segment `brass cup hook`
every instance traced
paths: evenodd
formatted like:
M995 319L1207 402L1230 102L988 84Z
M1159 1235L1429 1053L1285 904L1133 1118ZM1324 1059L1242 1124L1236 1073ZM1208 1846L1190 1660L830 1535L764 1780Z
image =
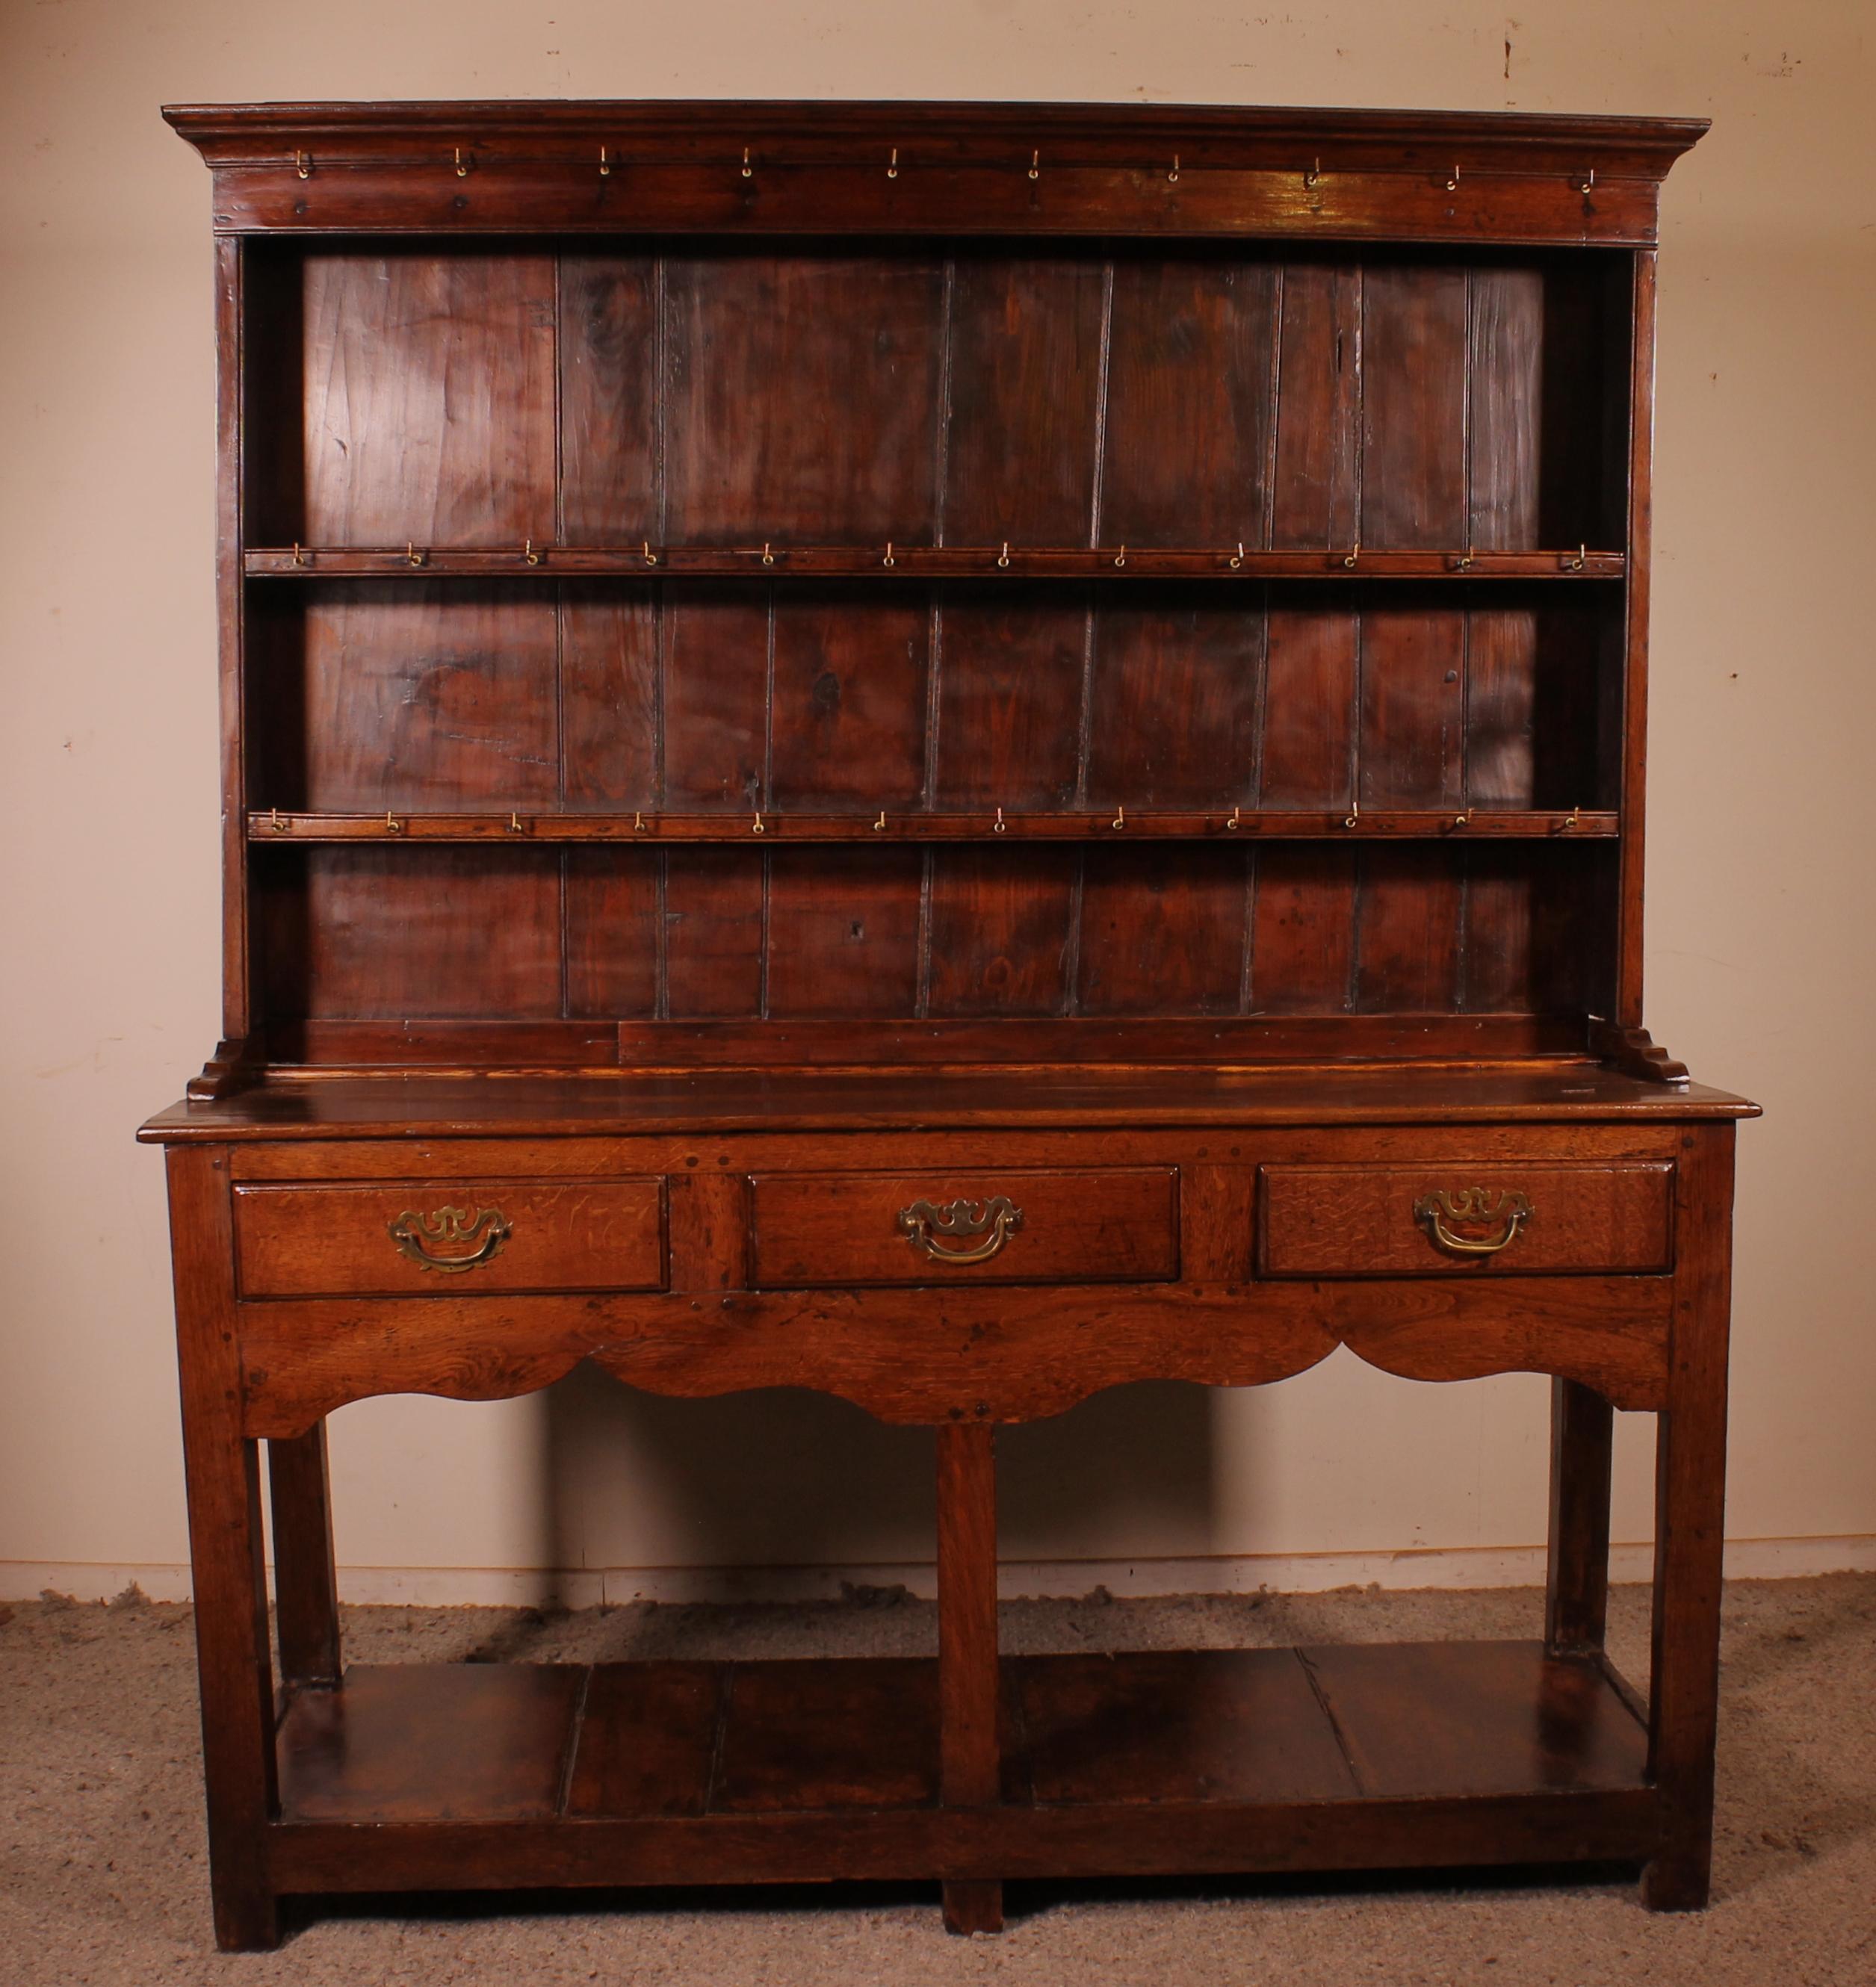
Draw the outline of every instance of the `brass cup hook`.
M633 832L637 833L648 832L647 825L643 818L642 811L635 811L633 823Z
M647 540L642 541L642 555L644 562L649 566L655 566L658 562L657 555L654 553Z
M892 541L887 541L882 562L883 566L889 568L893 568L896 563L892 547Z
M741 175L746 180L753 177L753 167L751 161L750 148L746 146L743 148Z
M533 548L531 538L524 539L523 555L525 563L531 566L538 566L542 562L541 555Z
M766 567L772 567L775 562L769 541L764 541L761 554L761 562Z
M1003 809L1000 805L996 810L992 832L1000 835L1007 833L1007 827Z
M1446 183L1446 189L1449 191L1457 191L1460 182L1460 168L1456 163L1451 168L1450 175Z
M1011 564L1009 542L1006 541L1002 542L1000 553L995 562L999 568L1007 568Z
M277 806L272 810L268 824L275 833L285 833L288 832L288 824L281 815Z
M873 831L877 833L884 833L887 828L887 816L883 808L872 823Z
M1594 191L1596 176L1594 169L1589 169L1582 180L1579 183L1578 190L1585 197L1591 195Z
M471 161L461 147L456 147L454 152L455 175L460 178L468 177L471 167Z
M1032 181L1038 180L1040 176L1039 163L1039 150L1032 150L1032 160L1027 172L1027 177Z
M311 154L303 150L297 150L295 153L295 169L298 177L302 180L309 179L312 164Z
M406 558L408 563L413 567L420 567L425 563L426 554L416 548L413 542L407 541Z
M1173 156L1172 166L1167 174L1168 182L1174 184L1179 183L1180 177L1180 156L1176 153Z
M891 149L886 174L888 179L896 179L899 175L899 153L896 147Z
M1314 188L1318 184L1321 176L1321 160L1318 157L1313 160L1311 167L1303 173L1303 180L1304 186L1308 188Z
M1235 805L1223 825L1226 831L1235 831L1240 826L1241 809Z
M1112 562L1115 568L1124 568L1126 564L1126 547L1123 545L1114 558Z
M764 821L761 811L758 808L754 815L751 832L756 835L764 835L766 832L766 826Z
M1345 829L1356 829L1360 825L1360 813L1358 797L1352 801L1351 814L1345 818L1342 825Z
M1342 562L1345 568L1353 569L1357 566L1361 548L1358 539Z
M394 835L403 832L403 824L395 817L392 812L388 810L385 819L384 829L386 833Z
M603 144L599 147L599 174L601 177L610 177L612 167L609 157L607 147Z
M1112 828L1118 831L1124 831L1125 828L1125 811L1124 805L1117 808L1117 812L1111 824Z
M511 811L510 819L507 825L507 832L511 834L524 835L528 832L527 825L524 824L517 813Z
M1243 565L1244 556L1244 541L1238 541L1236 554L1228 558L1227 564L1229 569L1235 571L1240 569Z

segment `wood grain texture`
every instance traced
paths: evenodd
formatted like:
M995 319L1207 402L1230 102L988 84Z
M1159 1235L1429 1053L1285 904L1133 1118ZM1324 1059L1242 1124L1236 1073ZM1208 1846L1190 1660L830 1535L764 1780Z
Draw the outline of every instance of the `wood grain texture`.
M1170 1169L1088 1169L1050 1172L996 1169L980 1173L759 1173L751 1176L751 1278L756 1288L822 1287L828 1286L1165 1281L1178 1275L1178 1175ZM1022 1219L996 1254L982 1263L946 1263L916 1247L899 1225L899 1214L922 1201L942 1212L962 1200L980 1209L1000 1198L1012 1202ZM972 1240L936 1237L950 1252L974 1247Z
M321 1421L298 1437L269 1442L267 1458L274 1557L277 1634L282 1682L288 1688L332 1688L342 1672L326 1427Z
M947 1807L982 1808L997 1801L1003 1776L998 1739L1000 1688L997 1620L997 1512L994 1429L987 1425L940 1425L936 1431L939 1639L938 1677L939 1796ZM1001 1885L982 1878L944 1885L943 1912L947 1929L960 1935L1002 1929Z
M1311 1276L1539 1274L1569 1270L1643 1273L1666 1271L1672 1264L1672 1166L1665 1162L1563 1166L1496 1159L1481 1169L1449 1159L1416 1168L1269 1166L1260 1170L1260 1267L1264 1274ZM1493 1199L1516 1192L1525 1196L1532 1212L1500 1254L1469 1257L1442 1249L1415 1211L1419 1201L1431 1193L1465 1193L1482 1189ZM1495 1240L1507 1230L1505 1220L1490 1217L1449 1222L1449 1230L1467 1240Z
M555 513L555 261L549 255L454 251L442 255L406 248L369 255L309 251L305 268L304 539L338 544L510 545L553 535Z
M193 107L170 117L215 167L224 916L223 1041L186 1104L145 1128L169 1155L218 1936L271 1943L275 1891L887 1877L937 1881L953 1930L996 1928L1006 1877L1629 1858L1657 1907L1704 1901L1711 1828L1732 1122L1753 1107L1689 1084L1641 1026L1642 829L1655 206L1694 123L1154 106L548 103ZM358 1672L339 1682L322 1416L373 1393L511 1398L585 1360L664 1395L805 1385L938 1434L939 1661ZM1540 1371L1556 1381L1546 1645L997 1660L993 1429L1139 1379L1250 1385L1301 1371L1337 1347L1418 1381ZM1611 1408L1663 1412L1652 1722L1602 1658ZM1502 1257L1437 1253L1412 1211L1429 1186L1520 1186L1535 1212ZM511 1218L508 1246L459 1278L407 1264L387 1230L411 1199ZM905 1205L1001 1193L1024 1222L980 1267L925 1260L896 1226ZM286 1717L272 1743L255 1442L271 1442Z
M1314 1647L1300 1651L1342 1742L1361 1792L1378 1796L1439 1793L1480 1796L1540 1790L1565 1792L1635 1786L1645 1769L1645 1733L1596 1663L1548 1656L1540 1643L1475 1643Z
M1648 1759L1651 1776L1662 1792L1667 1820L1663 1850L1644 1870L1642 1897L1652 1910L1702 1909L1710 1887L1722 1554L1734 1135L1729 1125L1687 1133L1677 1174L1676 1214L1683 1259L1675 1283L1670 1375L1657 1435L1654 1593Z
M1297 1651L1258 1648L1018 1658L1011 1662L1021 1701L1024 1754L1033 1798L1040 1803L1142 1804L1345 1797L1357 1790L1333 1727L1324 1715Z
M930 541L936 524L935 422L943 276L939 261L916 251L899 256L677 256L666 263L666 534L686 543ZM781 390L751 395L749 383L759 379Z
M281 1814L292 1820L385 1826L427 1819L525 1820L551 1818L558 1810L585 1673L570 1665L481 1664L412 1666L353 1665L339 1691L298 1693L289 1705L279 1737Z
M1268 482L1278 280L1266 261L1209 258L1200 259L1117 258L1113 266L1105 437L1096 543L1120 547L1262 541Z
M599 1180L547 1185L498 1178L477 1182L410 1181L390 1185L276 1186L244 1185L236 1191L235 1250L245 1298L374 1294L448 1297L470 1291L659 1288L665 1280L663 1182L655 1179ZM510 1232L499 1250L470 1269L438 1268L401 1249L390 1231L409 1213L430 1218L449 1206L474 1220L492 1210ZM466 1240L445 1236L420 1243L427 1254L448 1263L477 1253L490 1240L487 1230Z
M1662 1280L1584 1276L1530 1283L1512 1307L1490 1280L1428 1277L1264 1284L1250 1290L1175 1285L1042 1287L1015 1304L1007 1287L809 1292L630 1297L608 1295L267 1300L242 1311L247 1429L255 1435L295 1435L337 1406L380 1392L425 1392L458 1399L511 1398L549 1385L585 1356L646 1391L692 1397L768 1386L808 1387L841 1395L887 1422L930 1425L975 1416L1010 1422L1056 1414L1107 1387L1152 1378L1222 1385L1259 1385L1307 1370L1343 1342L1370 1363L1405 1378L1453 1379L1516 1371L1549 1372L1584 1381L1623 1408L1658 1408L1665 1392L1667 1290Z
M1607 1614L1611 1513L1613 1416L1610 1403L1592 1390L1573 1381L1554 1379L1551 1388L1550 1503L1547 1562L1545 1645L1551 1655L1591 1654L1603 1648Z
M1105 276L1100 259L978 253L957 256L947 299L943 484L938 535L940 543L1070 545L1093 541L1095 481L1100 428Z
M257 1448L241 1429L240 1358L234 1288L228 1152L213 1146L167 1153L167 1162L204 1772L209 1808L210 1874L217 1942L224 1951L268 1949L279 1938L275 1895L261 1834L276 1805L273 1688L265 1593Z

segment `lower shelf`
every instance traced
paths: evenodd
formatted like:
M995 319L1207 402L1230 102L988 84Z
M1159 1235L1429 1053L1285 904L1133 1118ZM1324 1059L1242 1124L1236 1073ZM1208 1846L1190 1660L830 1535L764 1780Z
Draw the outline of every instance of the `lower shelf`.
M1645 1779L1646 1735L1616 1680L1594 1660L1547 1657L1540 1645L1509 1641L1007 1658L1004 1662L1002 1804L976 1810L938 1806L936 1665L919 1659L353 1668L340 1690L297 1694L281 1722L279 1821L268 1830L273 1881L281 1891L332 1891L531 1885L1199 1873L1646 1859L1658 1834L1658 1803Z

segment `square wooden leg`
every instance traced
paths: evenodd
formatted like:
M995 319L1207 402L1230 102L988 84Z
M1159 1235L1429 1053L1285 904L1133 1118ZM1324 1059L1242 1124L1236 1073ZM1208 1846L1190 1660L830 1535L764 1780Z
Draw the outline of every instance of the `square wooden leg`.
M1580 1382L1552 1380L1551 1458L1545 1632L1547 1647L1554 1655L1574 1655L1599 1651L1604 1646L1608 1600L1613 1410L1608 1401Z
M172 1147L167 1153L183 1419L214 1916L218 1943L224 1951L268 1949L278 1943L276 1901L266 1871L265 1829L276 1809L273 1682L268 1633L258 1444L241 1435L240 1378L231 1280L233 1257L227 1152L221 1148Z
M1652 1910L1701 1909L1709 1895L1722 1580L1733 1133L1730 1124L1688 1133L1678 1172L1676 1287L1668 1407L1658 1420L1649 1765L1667 1813L1663 1845L1642 1874L1642 1898Z
M994 1431L987 1425L946 1425L936 1430L940 1798L947 1805L981 1807L999 1799L1000 1771L998 1736L999 1674L997 1637L997 1568ZM949 1881L943 1884L943 1920L949 1931L964 1935L1002 1930L1002 1884L996 1880Z
M289 1686L331 1688L339 1683L342 1671L325 1423L322 1419L300 1436L268 1441L268 1466L273 1524L276 1628L283 1682Z

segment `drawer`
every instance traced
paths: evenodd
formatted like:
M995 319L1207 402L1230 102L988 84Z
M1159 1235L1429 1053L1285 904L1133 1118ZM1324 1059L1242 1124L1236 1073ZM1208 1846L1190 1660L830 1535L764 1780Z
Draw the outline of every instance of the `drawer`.
M666 1276L663 1180L646 1178L579 1182L447 1181L322 1186L242 1186L235 1189L235 1228L241 1292L245 1297L366 1294L459 1297L492 1292L661 1289Z
M1259 1267L1267 1277L1354 1277L1477 1273L1662 1272L1671 1267L1672 1164L1669 1162L1527 1163L1499 1158L1476 1165L1444 1159L1422 1166L1267 1166L1259 1169Z
M990 1282L1110 1283L1173 1280L1178 1272L1177 1173L1170 1168L957 1172L779 1174L751 1176L751 1282L757 1288Z

